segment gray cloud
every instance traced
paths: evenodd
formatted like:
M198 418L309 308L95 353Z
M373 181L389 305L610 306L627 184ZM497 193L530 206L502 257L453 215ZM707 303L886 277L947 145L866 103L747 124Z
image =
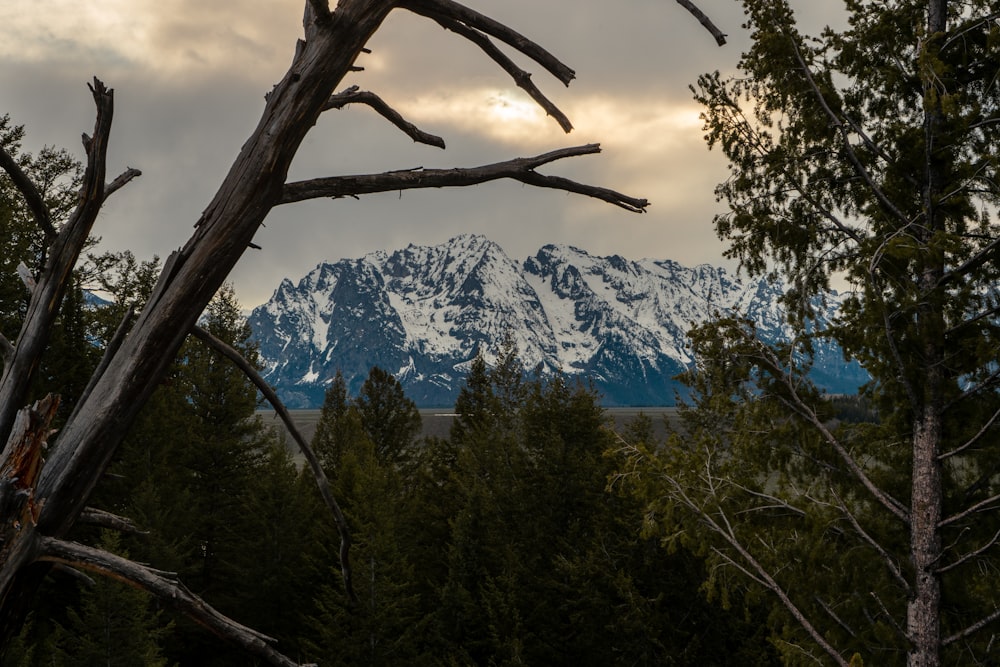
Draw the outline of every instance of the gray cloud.
M348 82L373 91L449 144L447 151L417 145L363 107L328 113L312 131L293 167L292 178L416 167L469 166L581 143L602 142L605 153L549 166L548 171L650 198L650 213L640 216L574 196L501 182L462 190L407 192L336 201L310 202L276 209L256 238L264 250L247 252L232 277L245 307L265 301L283 276L300 277L319 262L417 243L438 243L462 231L487 234L514 257L524 257L545 243L570 243L594 253L674 259L686 264L723 262L710 220L720 209L711 190L726 174L722 157L705 149L688 86L702 71L733 69L740 54L742 14L730 0L703 0L700 4L732 38L722 50L680 6L666 0L548 0L470 0L467 4L514 27L544 45L578 72L569 89L521 59L537 84L568 114L578 128L567 137L552 120L515 114L526 99L479 49L428 21L402 12L392 16L370 45L373 53L359 61L367 69ZM139 257L164 256L183 243L263 109L263 95L284 73L301 30L302 0L219 3L185 0L159 2L18 0L0 11L1 110L27 126L29 151L48 143L79 150L79 134L92 128L93 110L84 84L95 74L116 89L116 117L111 149L113 171L138 166L145 175L112 198L97 231L108 249L131 248ZM799 2L817 25L837 18L824 3Z

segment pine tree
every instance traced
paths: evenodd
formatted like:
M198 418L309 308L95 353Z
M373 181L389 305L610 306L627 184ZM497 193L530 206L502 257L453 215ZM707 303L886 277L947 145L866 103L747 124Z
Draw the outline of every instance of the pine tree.
M394 376L376 366L372 367L354 402L360 417L362 427L373 445L380 460L387 464L399 465L412 455L411 449L422 428L421 417L413 401L406 397L402 386Z
M329 565L317 568L323 584L314 599L317 611L312 623L315 637L308 642L319 664L366 664L377 665L416 664L426 656L422 653L423 635L427 623L409 551L419 517L414 513L409 481L413 441L420 427L419 414L394 377L377 368L373 368L358 397L347 404L342 380L335 379L328 392L313 445L323 454L336 495L350 524L352 544L350 555L358 603L352 606L337 575L338 568ZM339 537L327 530L327 553L333 552Z
M716 191L729 210L715 219L716 230L747 272L780 276L792 287L785 299L793 341L779 346L762 345L752 324L734 313L691 334L697 365L688 378L695 392L683 431L665 451L635 451L633 461L653 518L664 534L709 557L712 587L722 592L747 585L772 597L775 639L791 664L821 659L846 666L855 655L871 664L935 665L997 660L991 629L1000 617L995 590L985 583L983 572L995 567L998 520L994 510L1000 493L995 472L1000 376L997 371L1000 227L996 218L1000 93L994 76L1000 64L995 3L986 1L906 0L846 3L846 26L811 37L801 34L789 3L778 0L744 1L752 42L736 76L701 76L694 96L704 107L706 137L730 162L731 176ZM876 420L854 424L835 421L832 405L807 379L812 349L833 340L872 375L862 398L876 409ZM824 289L839 276L851 285L834 328L815 332L809 318Z

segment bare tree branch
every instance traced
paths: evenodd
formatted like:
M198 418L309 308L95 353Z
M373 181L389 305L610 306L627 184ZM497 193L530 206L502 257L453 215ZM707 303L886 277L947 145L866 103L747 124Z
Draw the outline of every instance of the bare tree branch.
M451 0L403 0L397 5L417 14L436 20L438 16L459 22L496 38L509 45L539 64L567 86L575 77L575 72L537 44L505 25L458 3Z
M332 514L341 540L340 551L341 570L346 593L352 605L359 603L353 586L352 571L349 558L351 542L350 530L345 517L331 490L328 479L311 447L298 429L287 410L274 391L239 352L216 337L202 327L195 326L192 330L192 334L234 363L254 384L274 408L298 446L309 465L321 494Z
M723 33L711 20L708 16L697 7L694 3L689 0L677 0L675 1L690 12L712 35L719 46L725 45L727 35Z
M857 519L838 495L831 488L831 492L836 499L839 507L842 512L859 536L876 551L892 575L901 586L903 590L908 592L912 589L908 580L904 577L898 564L882 546L866 531L862 527Z
M272 664L281 667L298 667L297 663L278 652L271 646L274 640L221 614L194 594L181 583L158 571L105 551L77 543L40 535L38 541L39 555L37 561L58 563L85 570L99 573L154 595L161 603L175 608L215 634Z
M679 481L672 478L668 480L674 488L673 495L698 516L738 554L747 567L737 566L741 571L752 577L777 596L783 606L818 645L841 667L848 667L848 663L843 658L816 628L767 569L753 556L743 543L739 541L732 529L724 512L720 509L718 515L725 525L721 523L691 499ZM723 557L732 564L736 564L735 560L727 555Z
M387 172L380 174L357 175L321 178L286 184L280 203L285 204L316 198L355 196L364 194L411 189L469 186L500 179L511 179L535 186L559 189L596 198L634 212L643 212L649 204L647 200L634 198L603 188L578 183L566 179L538 174L534 169L547 163L564 158L601 152L598 144L591 144L558 150L530 158L522 158L471 168L441 169L421 169Z
M802 55L797 42L794 38L790 37L794 52L803 74L818 102L829 119L840 135L842 144L855 172L867 185L869 189L886 210L905 224L909 223L907 216L895 205L875 182L870 173L859 159L842 120L831 108L822 92L816 83L811 71Z
M1000 531L998 531L987 543L980 548L966 554L954 562L942 567L937 570L937 574L942 574L956 568L987 551L1000 540Z
M141 530L131 519L114 514L100 509L88 507L84 509L80 516L81 522L109 529L128 534L145 535L149 532Z
M43 232L50 243L55 237L57 232L52 222L50 212L41 194L32 180L28 177L9 153L0 146L0 168L4 169L17 189L21 192L36 223Z
M941 640L942 646L947 646L955 642L971 635L1000 618L1000 608L996 608L993 612L959 632L944 638Z
M781 360L775 357L773 351L753 336L752 340L758 350L760 364L767 369L770 375L788 390L788 396L776 396L815 428L846 465L852 474L881 505L906 524L910 523L909 512L905 506L875 484L844 445L810 406L803 401L789 374L785 373L782 368Z
M113 112L113 92L95 78L90 87L97 110L93 138L85 137L87 161L80 193L80 202L51 244L46 264L33 293L24 319L15 354L0 376L0 440L9 434L18 407L26 404L29 390L72 275L72 271L88 238L104 199L106 153Z
M321 110L341 109L348 104L359 103L368 105L415 141L444 149L446 144L441 137L424 132L408 121L377 95L371 92L358 90L356 85L332 96Z
M112 194L126 185L132 180L142 175L140 170L129 167L125 171L109 183L105 184L104 195L105 201Z
M505 55L485 36L480 32L470 28L461 22L436 14L428 15L445 28L463 36L480 47L484 52L507 72L519 87L523 90L552 117L557 121L564 132L568 133L572 131L573 127L567 116L539 90L532 81L529 73L519 67L509 58Z
M942 461L953 456L957 455L971 447L984 435L989 431L1000 416L1000 409L997 409L991 416L983 426L979 430L976 434L960 446L947 452L941 454L938 458Z
M957 522L977 512L990 508L1000 502L1000 494L996 494L973 505L962 511L944 519L939 522L938 527L942 528Z

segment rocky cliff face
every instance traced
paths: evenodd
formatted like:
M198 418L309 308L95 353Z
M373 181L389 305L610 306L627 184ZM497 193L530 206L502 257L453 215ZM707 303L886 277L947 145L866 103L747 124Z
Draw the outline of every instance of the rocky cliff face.
M394 373L419 406L452 406L472 357L480 350L490 362L506 336L514 339L526 368L580 376L600 390L607 405L672 405L677 384L671 379L691 362L686 346L686 330L719 312L738 312L755 320L766 339L780 340L788 334L778 303L782 287L762 281L742 281L708 264L689 269L669 260L628 260L619 256L595 257L575 247L548 245L520 264L510 259L499 246L481 236L466 235L437 246L417 246L319 266L295 284L285 279L269 302L254 310L249 321L265 362L265 376L291 408L320 407L328 380L340 369L355 392L374 364ZM856 365L846 365L838 350L819 350L817 375L831 392L853 391L866 377Z

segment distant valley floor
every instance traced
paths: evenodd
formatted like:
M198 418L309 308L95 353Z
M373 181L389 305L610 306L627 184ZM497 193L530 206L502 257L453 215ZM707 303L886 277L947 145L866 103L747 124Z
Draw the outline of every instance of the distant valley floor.
M614 421L616 429L620 431L629 422L641 413L652 418L655 431L658 437L663 437L666 431L664 419L675 420L677 416L677 407L664 407L626 408L604 408L605 415ZM450 409L420 409L423 422L423 436L447 438L455 413ZM291 410L292 419L307 440L311 441L321 414L321 409ZM264 424L284 429L282 422L277 418L273 410L260 410L256 413L263 418Z

